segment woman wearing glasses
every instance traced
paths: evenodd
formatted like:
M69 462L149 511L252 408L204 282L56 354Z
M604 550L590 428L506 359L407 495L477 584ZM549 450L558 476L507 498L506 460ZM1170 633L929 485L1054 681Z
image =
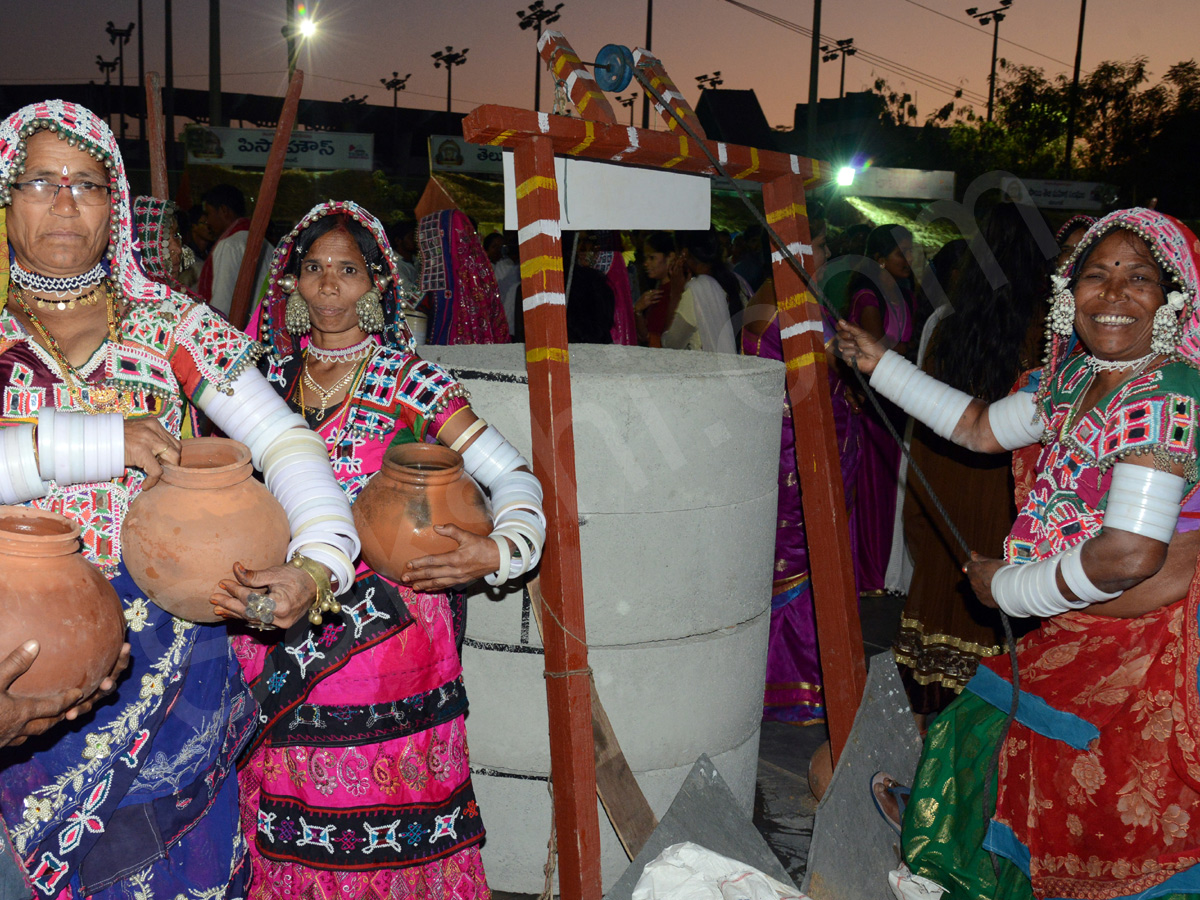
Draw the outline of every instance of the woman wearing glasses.
M287 626L301 619L324 587L341 592L352 585L358 542L345 496L334 479L322 441L290 411L254 366L261 348L201 305L149 279L134 258L133 212L120 153L109 127L87 110L61 101L48 101L24 108L0 123L0 261L12 267L0 282L0 504L27 504L66 516L81 526L84 555L108 577L122 603L131 647L130 673L92 714L6 755L0 771L0 811L32 887L40 898L229 897L243 895L245 846L238 830L235 758L254 726L256 710L223 627L200 626L172 616L143 597L121 562L121 525L131 500L158 480L165 463L178 463L184 402L190 401L228 435L245 442L292 521L291 564L251 573L236 568L228 579L226 609L245 618L250 600L257 627ZM34 709L10 695L0 667L0 732L24 734L60 720L63 710ZM329 513L315 530L301 519L290 486L303 480L305 499L322 498ZM5 634L0 655L8 655L24 636Z

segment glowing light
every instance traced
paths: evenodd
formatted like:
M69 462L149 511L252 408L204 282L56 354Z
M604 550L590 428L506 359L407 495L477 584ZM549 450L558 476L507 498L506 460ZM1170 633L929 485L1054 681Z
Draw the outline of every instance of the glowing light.
M837 171L836 182L838 186L845 187L852 185L857 170L852 166L843 166Z
M310 38L314 36L317 30L317 25L313 19L303 16L299 22L298 29L301 36L305 38Z

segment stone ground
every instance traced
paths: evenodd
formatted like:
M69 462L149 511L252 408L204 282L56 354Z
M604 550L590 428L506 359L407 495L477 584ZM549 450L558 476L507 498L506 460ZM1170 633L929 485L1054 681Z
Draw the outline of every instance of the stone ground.
M803 881L817 802L808 788L807 769L813 753L828 737L824 725L801 727L768 721L762 727L754 816L755 825L798 886ZM889 649L898 629L904 599L895 596L863 597L860 605L865 654L867 658ZM514 894L496 891L492 896L497 900L528 900L535 895Z

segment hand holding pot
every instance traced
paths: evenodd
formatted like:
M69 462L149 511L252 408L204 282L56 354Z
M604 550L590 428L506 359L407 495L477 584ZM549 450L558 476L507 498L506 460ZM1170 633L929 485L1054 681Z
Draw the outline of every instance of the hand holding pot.
M436 533L455 540L459 545L458 549L447 553L419 557L409 562L401 579L403 583L417 591L427 593L441 591L457 585L462 585L497 571L500 564L500 552L492 538L475 534L453 525L438 525L433 527Z
M225 619L236 618L252 623L256 620L247 614L247 603L252 601L252 594L266 595L274 605L270 626L286 629L306 615L317 595L317 586L312 577L301 569L290 566L277 566L256 571L248 570L239 563L235 563L233 571L236 581L222 580L210 598L215 613Z
M31 640L19 646L0 662L0 747L20 745L29 737L42 733L64 718L75 703L81 699L81 690L74 688L38 697L26 697L10 693L9 689L13 683L31 667L40 650L39 643Z
M141 469L147 475L142 488L147 490L157 484L163 472L162 462L178 465L180 461L181 441L169 434L156 418L125 419L124 431L125 466Z

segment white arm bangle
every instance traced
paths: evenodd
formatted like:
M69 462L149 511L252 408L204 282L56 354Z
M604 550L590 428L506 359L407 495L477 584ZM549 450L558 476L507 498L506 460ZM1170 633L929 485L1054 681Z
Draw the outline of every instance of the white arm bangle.
M51 407L42 407L38 412L38 451L42 479L63 484L77 484L111 480L124 475L124 419L119 413L95 414L57 410Z
M1059 563L1059 555L1049 558L1020 565L1005 565L996 571L991 584L992 595L1001 609L1010 616L1019 617L1039 616L1047 617L1089 605L1087 601L1070 601L1057 588L1056 575Z
M496 586L504 583L508 578L510 573L511 549L507 539L502 535L493 533L489 537L494 541L498 548L500 556L500 564L496 572L485 576L485 580L489 585Z
M247 445L251 450L254 466L262 472L264 468L263 456L276 439L288 431L307 426L302 417L292 412L263 375L256 369L246 369L230 385L231 394L226 394L208 385L192 400L226 435Z
M1026 447L1040 440L1044 431L1042 423L1037 415L1032 392L1018 392L1000 399L989 405L987 411L991 431L998 444L1006 450L1014 450Z
M487 423L480 418L478 418L468 426L449 447L456 452L461 452L461 448L478 432L487 427Z
M1104 529L1112 528L1144 536L1168 544L1174 534L1186 485L1182 477L1155 469L1126 463L1115 463L1103 522Z
M34 449L34 424L23 424L0 429L0 451L3 455L3 463L0 467L0 504L17 504L45 496L49 489L49 485L41 477Z
M1121 595L1124 591L1105 592L1096 587L1084 569L1081 557L1085 540L1059 555L1061 572L1065 582L1072 593L1082 601L1093 603L1111 600Z
M870 385L885 397L900 406L904 411L929 427L940 437L951 439L955 429L973 399L965 393L949 386L926 374L893 350L887 350L879 361L870 379Z
M520 467L529 465L516 448L507 441L499 431L491 426L487 426L479 436L462 454L464 470L488 490L499 477Z

